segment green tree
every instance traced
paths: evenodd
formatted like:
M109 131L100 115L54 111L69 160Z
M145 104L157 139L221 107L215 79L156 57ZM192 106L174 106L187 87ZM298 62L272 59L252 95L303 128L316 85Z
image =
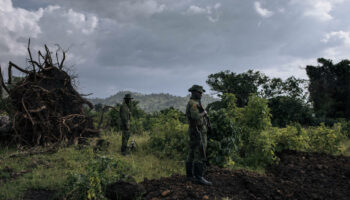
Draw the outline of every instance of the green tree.
M218 73L209 75L208 78L207 83L211 88L211 89L220 93L220 94L229 93L235 94L237 101L237 106L242 107L248 104L249 95L253 93L258 93L259 86L263 85L268 81L268 77L258 71L254 72L253 70L248 70L247 72L238 74L228 71L222 71Z
M292 123L299 123L303 125L316 125L315 118L311 115L313 114L312 110L303 100L296 98L295 98L288 96L278 96L272 98L268 100L268 105L270 109L271 117L271 121L273 126L284 127Z
M294 122L298 122L304 125L309 125L313 123L311 109L306 100L307 98L304 88L305 88L306 81L302 79L298 79L292 76L288 78L284 81L280 78L273 78L271 79L258 71L254 72L251 70L246 71L248 72L238 74L227 71L225 71L209 75L207 82L213 90L217 91L221 95L225 93L233 93L237 98L237 106L240 107L246 106L250 95L253 94L268 99L268 104L271 111L271 118L273 125L283 127ZM208 105L208 110L212 109L217 110L226 106L222 104L222 100Z
M307 74L310 80L308 90L309 88L310 98L317 117L321 118L322 120L326 120L328 118L334 119L339 118L345 118L350 119L350 60L343 60L338 63L333 64L332 60L328 60L323 58L319 58L318 61L319 65L315 66L307 65L306 70Z

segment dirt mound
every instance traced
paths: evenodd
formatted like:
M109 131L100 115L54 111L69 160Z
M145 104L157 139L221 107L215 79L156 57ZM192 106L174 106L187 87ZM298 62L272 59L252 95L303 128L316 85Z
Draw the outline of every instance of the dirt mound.
M191 183L184 176L178 175L174 175L168 178L162 178L158 180L144 180L143 184L147 192L144 194L143 199L219 199L227 197L231 199L348 199L350 195L350 158L341 156L337 157L331 156L324 154L302 153L291 151L285 151L280 154L281 161L279 165L272 166L266 175L262 175L250 172L242 171L234 171L213 167L208 170L206 177L213 182L213 186L203 186Z
M7 87L1 75L2 86L9 95L9 107L11 107L8 112L12 122L11 126L14 133L11 138L13 143L31 145L42 145L64 141L72 141L76 142L79 138L95 135L99 132L94 129L92 118L83 113L84 104L88 105L92 109L92 104L82 97L73 87L71 78L63 68L63 63L65 59L65 52L63 51L62 59L60 63L56 51L56 58L57 62L51 58L51 53L45 44L46 54L42 55L40 50L38 54L39 60L35 62L32 58L28 45L28 51L30 59L28 62L32 64L32 69L24 69L10 62L9 65L9 73ZM12 83L12 71L13 67L27 75L16 83ZM39 61L41 57L43 62Z
M47 200L54 199L55 195L56 195L56 191L41 189L30 189L32 190L27 190L23 198L23 200Z

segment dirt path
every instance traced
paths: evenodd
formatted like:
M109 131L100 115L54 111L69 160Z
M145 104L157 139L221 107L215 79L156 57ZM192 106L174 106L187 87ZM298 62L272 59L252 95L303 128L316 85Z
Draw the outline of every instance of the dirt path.
M147 200L166 199L220 199L227 197L230 199L339 199L350 199L350 157L345 157L341 156L337 157L331 156L324 154L313 154L290 151L285 151L279 155L281 160L279 165L271 167L266 175L260 175L255 173L243 171L232 171L214 167L208 170L207 178L215 184L210 187L193 184L187 181L184 176L174 175L168 178L164 178L157 180L146 180L142 183L147 192L142 198Z

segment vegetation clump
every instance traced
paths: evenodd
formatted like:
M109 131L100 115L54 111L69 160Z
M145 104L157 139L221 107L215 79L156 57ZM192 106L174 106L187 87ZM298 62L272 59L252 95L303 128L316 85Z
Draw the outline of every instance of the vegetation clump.
M10 135L10 142L18 144L33 145L43 145L65 141L76 142L80 138L98 134L98 131L94 129L92 118L83 113L84 104L87 104L92 109L93 105L81 96L75 89L72 84L72 79L63 68L63 64L65 59L65 51L59 63L56 51L57 64L52 58L51 53L45 44L46 55L44 55L39 51L39 57L38 61L33 60L31 54L28 42L28 50L30 58L28 62L32 65L32 69L24 69L10 62L9 65L8 81L6 85L1 74L2 86L8 94L8 99L7 112L11 120L12 135ZM18 70L27 75L12 85L12 67Z

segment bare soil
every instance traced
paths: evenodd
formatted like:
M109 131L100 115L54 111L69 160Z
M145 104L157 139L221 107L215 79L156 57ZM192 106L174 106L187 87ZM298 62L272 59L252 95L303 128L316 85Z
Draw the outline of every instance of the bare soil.
M147 191L143 196L144 200L169 199L221 199L227 197L230 199L339 199L350 199L350 157L338 156L337 157L324 154L314 153L306 153L291 151L284 151L279 155L280 159L280 164L270 167L265 175L245 171L241 170L235 171L213 167L209 169L206 176L208 180L213 181L213 186L204 186L196 184L186 180L184 176L176 174L168 178L162 178L158 180L144 180L143 185Z

